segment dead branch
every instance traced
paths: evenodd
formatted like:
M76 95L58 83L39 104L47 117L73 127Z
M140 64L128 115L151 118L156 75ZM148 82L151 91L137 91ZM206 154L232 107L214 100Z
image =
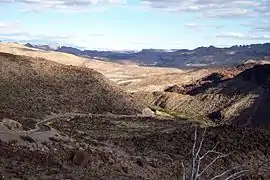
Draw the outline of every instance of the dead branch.
M225 180L231 180L236 179L244 175L246 171L247 172L250 170L242 170L240 171L235 173L226 178Z
M216 179L224 176L230 172L241 167L243 167L242 164L241 166L237 166L230 169L218 175L217 175L210 180L215 180Z
M181 162L183 163L181 163L183 171L182 180L186 180L186 171L183 161Z
M197 142L197 126L194 133L194 142L192 152L192 166L191 179L195 178L194 177L195 165L196 161L195 154L195 150Z
M189 180L197 180L210 168L220 159L225 158L232 154L231 152L227 154L225 154L221 152L216 151L217 144L210 150L209 150L201 156L200 155L202 147L204 142L206 130L206 128L205 128L200 141L198 142L198 134L197 126L194 133L194 141L192 151L192 164L191 171L190 175L187 174L186 169L183 162L181 163L183 170L182 180L186 180L186 177L189 177ZM227 174L231 173L234 169L235 170L245 166L241 165L237 166L225 171L218 175L214 176L211 180L215 180L222 177L227 176L225 180L233 180L246 175L244 174L250 170L241 170L230 175ZM201 171L200 172L202 161L210 154L216 154L216 157ZM197 144L199 144L197 149L196 151Z

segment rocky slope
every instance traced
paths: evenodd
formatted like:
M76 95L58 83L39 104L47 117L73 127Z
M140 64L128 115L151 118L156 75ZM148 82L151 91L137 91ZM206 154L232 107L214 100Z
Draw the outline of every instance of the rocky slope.
M183 171L181 164L183 162L186 167L186 171L190 171L190 166L192 161L191 151L194 140L194 127L190 124L185 124L181 121L172 121L139 117L135 118L103 117L75 117L68 119L64 119L52 123L51 125L62 134L68 135L70 137L64 140L57 137L51 138L51 142L39 142L24 138L25 143L19 143L14 141L6 143L0 141L0 177L7 179L12 178L23 179L40 179L44 180L53 179L72 179L76 180L83 179L162 179L179 180ZM230 155L217 161L215 164L208 169L201 179L210 179L214 176L231 168L242 165L241 169L248 169L243 179L256 180L270 178L269 143L270 134L268 130L222 126L223 127L210 128L206 131L205 138L201 152L202 154L213 148L218 143L216 150L225 154L230 153ZM202 169L213 160L214 156L210 155L202 162ZM202 130L200 130L199 137L201 137Z
M199 93L204 91L205 89L216 86L217 84L225 81L231 79L245 70L249 69L259 64L254 62L250 62L248 63L239 65L235 67L227 68L213 68L212 70L213 72L210 71L208 75L202 76L195 81L190 83L187 83L181 86L177 85L170 86L164 89L165 92L174 92L182 94L195 95ZM195 71L196 72L199 70Z
M0 52L0 117L12 118L16 118L20 119L25 118L44 118L44 116L53 113L80 112L103 113L109 112L117 114L134 114L141 113L145 107L139 103L132 99L132 97L123 91L113 83L111 82L101 74L91 69L79 67L62 65L44 59L13 55Z
M232 78L221 79L225 77L215 75L214 81L206 81L207 83L198 84L195 86L191 84L190 89L186 88L190 86L179 87L175 86L165 90L168 92L152 92L154 93L141 92L134 95L145 101L146 104L152 106L157 106L172 111L188 114L195 114L207 117L218 123L230 123L253 126L263 126L270 123L268 118L270 114L269 103L269 99L270 95L269 91L270 65L257 65L252 68L246 70ZM208 78L207 77L202 79L204 80Z

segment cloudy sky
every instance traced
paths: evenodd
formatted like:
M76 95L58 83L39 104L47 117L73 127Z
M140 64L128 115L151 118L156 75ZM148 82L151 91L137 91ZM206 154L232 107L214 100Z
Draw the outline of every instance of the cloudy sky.
M7 41L25 42L68 45L90 49L131 49L154 48L172 49L187 48L191 49L200 46L206 46L213 45L221 47L239 44L246 44L270 42L270 0L0 0L0 40Z

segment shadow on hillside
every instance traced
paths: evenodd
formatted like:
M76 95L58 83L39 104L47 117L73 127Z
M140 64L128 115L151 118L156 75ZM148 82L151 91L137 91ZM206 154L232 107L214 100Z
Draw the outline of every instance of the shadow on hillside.
M269 119L270 115L270 109L269 111L270 103L270 96L265 92L264 92L257 97L254 103L248 108L242 111L238 116L231 120L235 124L239 126L243 126L256 127L265 128L265 129L269 128L270 123Z

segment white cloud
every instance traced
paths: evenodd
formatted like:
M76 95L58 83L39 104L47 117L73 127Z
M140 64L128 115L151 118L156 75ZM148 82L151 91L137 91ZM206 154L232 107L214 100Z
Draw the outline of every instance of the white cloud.
M70 37L64 36L51 35L39 34L31 34L27 32L19 32L13 31L15 32L4 33L0 33L0 38L4 39L11 40L11 39L15 41L28 41L32 40L39 41L37 40L44 41L56 41L54 42L60 41L64 39L65 39Z
M35 33L31 32L31 33L24 31L15 31L15 30L10 32L4 31L0 32L0 38L5 39L11 39L15 41L17 40L20 41L40 41L40 42L44 41L44 42L48 41L58 43L69 43L67 44L73 43L79 45L80 43L89 42L89 41L100 37L105 35L101 34L82 34L84 35L72 34L61 35L53 34L49 34Z
M12 33L10 32L15 33L19 33L20 30L19 29L20 23L16 22L6 22L0 21L0 35L3 34Z
M259 32L257 31L262 32L270 32L270 25L268 24L266 25L259 25L255 27L253 27L253 31Z
M3 28L7 26L5 23L1 22L0 23L0 28Z
M53 9L62 11L67 12L79 12L90 11L95 10L93 11L100 10L98 11L103 10L105 6L112 5L125 4L126 0L0 0L0 4L9 3L16 3L23 4L24 6L23 11L37 11L35 12L41 11L45 9Z
M75 33L77 32L69 33L64 33L63 31L62 35L59 35L59 34L46 31L42 32L38 31L37 32L33 31L30 32L25 29L23 25L15 23L9 22L0 22L0 40L7 41L18 42L22 43L31 42L39 44L57 44L75 46L89 47L89 44L93 46L93 48L95 44L101 47L104 47L105 43L103 44L99 42L100 40L105 39L105 34L93 32L91 33Z
M196 22L191 22L184 24L184 28L185 27L190 30L196 30L194 31L209 29L215 29L219 30L224 28L225 27L224 25L212 24L205 24L201 22L199 23L195 21Z
M264 32L269 32L270 6L270 0L181 0L142 0L141 5L143 8L154 9L160 11L166 11L174 13L187 13L195 15L196 19L202 22L196 23L197 22L185 24L186 28L195 30L205 28L223 29L230 28L235 25L229 23L238 21L240 25L240 23L246 23L250 21L258 21L265 20L268 22L259 24L255 23L245 27L246 29L253 28L253 33ZM200 24L206 21L210 21L213 19L220 20L222 23L222 20L230 20L225 22L222 26Z
M222 33L218 35L217 36L217 37L224 38L236 38L241 39L239 38L243 38L246 36L242 33L232 32L224 32L226 33Z
M187 0L183 1L171 0L142 0L142 5L151 8L162 9L170 11L187 12L192 12L197 13L204 17L218 18L225 17L245 17L262 16L267 14L270 7L269 0L262 0L258 1L252 0Z
M196 23L188 23L184 26L191 28L197 28L202 26Z
M234 32L224 32L226 33L221 33L215 36L218 38L228 38L232 39L245 40L254 40L265 41L269 41L270 39L270 35L268 34L258 35L246 34Z
M270 21L268 19L264 20L260 19L256 19L256 20L245 23L240 24L246 28L248 28L250 33L269 33L270 31Z
M6 28L13 27L18 25L18 23L14 22L10 22L0 21L0 28Z

